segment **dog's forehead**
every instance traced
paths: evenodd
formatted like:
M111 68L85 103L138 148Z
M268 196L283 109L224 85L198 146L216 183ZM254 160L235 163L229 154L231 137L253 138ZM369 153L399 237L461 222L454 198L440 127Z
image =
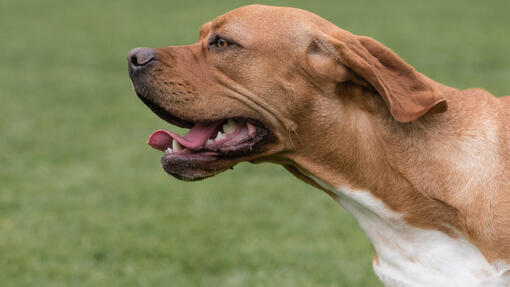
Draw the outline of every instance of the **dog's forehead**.
M210 25L210 30L224 33L232 37L248 40L276 40L294 43L307 40L318 23L325 20L310 12L294 8L257 5L249 5L231 11L214 19Z

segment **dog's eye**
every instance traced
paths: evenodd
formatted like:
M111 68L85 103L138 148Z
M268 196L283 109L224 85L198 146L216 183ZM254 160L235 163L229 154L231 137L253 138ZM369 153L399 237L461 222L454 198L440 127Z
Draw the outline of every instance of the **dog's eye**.
M215 44L217 48L225 48L231 44L226 40L221 38L218 38Z
M234 45L234 43L226 39L219 36L214 37L216 38L211 39L211 40L209 43L209 47L218 50L223 50L230 47Z

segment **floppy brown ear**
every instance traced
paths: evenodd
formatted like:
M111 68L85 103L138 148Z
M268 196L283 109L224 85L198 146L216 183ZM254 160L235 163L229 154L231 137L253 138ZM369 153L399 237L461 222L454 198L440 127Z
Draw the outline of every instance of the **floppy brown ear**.
M382 97L394 119L403 123L412 121L429 112L434 113L447 111L447 102L433 81L417 71L405 62L391 50L372 38L361 36L356 36L344 30L327 37L325 47L335 55L338 61L372 85Z

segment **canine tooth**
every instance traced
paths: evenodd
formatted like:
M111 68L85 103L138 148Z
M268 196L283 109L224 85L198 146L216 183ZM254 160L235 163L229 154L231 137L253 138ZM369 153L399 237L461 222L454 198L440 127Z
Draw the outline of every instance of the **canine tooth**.
M221 140L226 138L226 135L224 134L220 131L219 131L215 139L217 141Z
M208 139L206 143L206 145L209 145L214 143L215 142L211 139Z
M169 154L173 152L172 148L169 147L165 150L166 151L164 152Z
M226 123L223 126L223 132L226 134L233 132L237 127L237 123L232 119L228 119Z
M174 151L179 151L183 149L182 145L175 140L173 140L172 145L173 152Z

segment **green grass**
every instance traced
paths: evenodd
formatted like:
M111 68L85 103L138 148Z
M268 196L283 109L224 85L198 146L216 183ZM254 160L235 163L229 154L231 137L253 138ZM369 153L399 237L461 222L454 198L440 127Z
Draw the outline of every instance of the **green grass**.
M328 196L298 181L278 166L241 164L234 170L202 182L184 183L165 175L159 164L160 153L147 148L145 141L151 131L169 127L149 111L134 95L127 74L126 54L132 47L188 44L196 41L200 24L249 1L182 1L158 0L140 1L0 0L0 286L381 286L371 270L371 248L355 221ZM510 72L509 1L367 1L279 1L272 4L300 7L310 10L355 33L369 35L388 45L419 70L439 81L460 88L480 86L498 95L510 94Z

